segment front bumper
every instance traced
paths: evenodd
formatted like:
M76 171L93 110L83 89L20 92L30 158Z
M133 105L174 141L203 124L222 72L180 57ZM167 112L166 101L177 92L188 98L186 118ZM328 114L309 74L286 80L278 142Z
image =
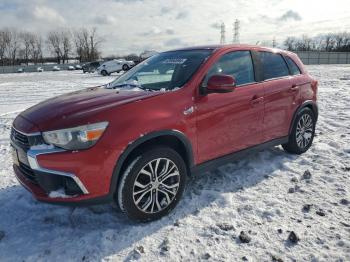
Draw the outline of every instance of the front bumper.
M37 146L26 148L11 136L11 144L15 153L14 156L18 158L14 162L13 167L17 178L22 185L33 194L37 200L46 202L62 204L76 203L77 204L93 204L107 201L112 199L109 193L110 180L112 175L114 166L108 157L105 157L97 147L87 150L77 152L67 151L63 149L46 146ZM110 152L103 148L102 150L105 154ZM31 134L24 134L19 131L16 131L26 136L31 136Z

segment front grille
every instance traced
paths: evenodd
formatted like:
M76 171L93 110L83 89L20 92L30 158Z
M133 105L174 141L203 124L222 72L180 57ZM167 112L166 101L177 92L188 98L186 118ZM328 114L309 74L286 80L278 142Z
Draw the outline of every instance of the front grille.
M20 163L19 166L19 168L23 175L29 180L33 183L36 184L38 184L38 182L36 178L36 175L32 169L28 166L22 163Z
M20 147L24 149L25 151L29 149L32 146L43 144L45 144L45 143L41 135L40 134L36 135L30 135L28 136L18 131L12 127L11 132L11 140Z
M25 135L19 132L13 128L11 130L11 140L15 142L15 143L19 145L23 148L29 148L30 146L28 136Z

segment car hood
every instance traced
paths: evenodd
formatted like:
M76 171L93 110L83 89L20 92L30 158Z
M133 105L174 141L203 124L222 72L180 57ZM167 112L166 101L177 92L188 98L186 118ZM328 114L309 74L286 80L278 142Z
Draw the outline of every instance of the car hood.
M39 127L41 131L56 128L55 121L59 122L60 127L64 127L72 122L81 120L93 114L95 114L107 109L135 101L158 95L161 93L159 92L137 91L107 89L103 87L94 87L75 92L70 93L55 97L42 102L26 110L19 115Z

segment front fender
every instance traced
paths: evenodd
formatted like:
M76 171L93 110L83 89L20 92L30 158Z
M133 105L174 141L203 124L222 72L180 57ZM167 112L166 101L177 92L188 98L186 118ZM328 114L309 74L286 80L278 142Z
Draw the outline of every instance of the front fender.
M181 141L184 146L186 150L186 155L187 159L186 159L189 164L189 168L192 168L194 165L194 159L192 145L190 141L185 134L180 131L176 130L164 130L162 131L157 131L146 134L129 144L123 152L118 159L115 167L113 172L110 187L110 195L114 195L119 179L122 168L127 158L137 147L146 142L152 139L164 136L173 136Z

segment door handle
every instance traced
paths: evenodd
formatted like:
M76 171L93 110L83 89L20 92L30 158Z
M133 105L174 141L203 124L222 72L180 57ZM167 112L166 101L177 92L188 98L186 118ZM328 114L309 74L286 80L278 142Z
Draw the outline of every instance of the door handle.
M192 114L195 110L194 106L192 106L188 108L183 111L184 116L185 115L189 115Z
M254 96L251 101L252 106L255 106L260 104L264 102L264 97L262 97Z
M291 92L295 92L299 90L299 86L298 86L294 84L290 87L289 91Z

